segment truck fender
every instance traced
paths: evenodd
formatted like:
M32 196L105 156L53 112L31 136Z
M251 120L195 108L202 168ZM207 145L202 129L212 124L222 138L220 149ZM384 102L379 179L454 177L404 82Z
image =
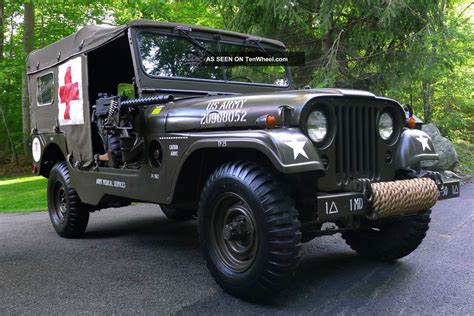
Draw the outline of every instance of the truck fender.
M242 131L212 132L195 134L198 140L191 144L185 154L186 158L191 155L194 151L204 148L246 148L258 150L266 156L277 170L285 174L310 171L325 170L317 151L310 139L297 128L287 128L285 129L280 129L260 131L254 131L250 130Z
M399 145L395 155L394 161L396 168L410 167L423 160L438 160L439 157L435 150L434 146L429 135L420 130L414 129L407 129L400 135Z
M44 170L46 162L53 161L59 161L63 160L66 156L67 151L66 142L65 138L63 134L35 134L31 136L32 149L33 157L33 170L36 175L45 175L49 173L49 170ZM46 167L50 169L51 166Z
M171 202L174 198L177 185L182 177L182 173L185 165L192 163L192 154L205 150L211 150L212 154L218 154L221 149L223 153L229 152L229 150L250 149L260 153L268 159L275 169L282 173L286 174L310 171L325 170L318 153L310 140L297 128L285 128L287 129L263 130L244 130L220 132L214 131L180 134L176 134L177 137L183 137L187 139L192 139L191 143L184 152L181 160L176 169L172 170L168 176L171 180L172 184L167 198L167 202Z

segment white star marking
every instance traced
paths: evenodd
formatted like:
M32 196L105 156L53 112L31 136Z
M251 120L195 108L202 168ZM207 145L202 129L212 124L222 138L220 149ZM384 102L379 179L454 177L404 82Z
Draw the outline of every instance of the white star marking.
M431 151L431 149L428 143L428 141L429 139L425 137L421 136L420 136L416 138L422 145L423 152L424 151L426 147L427 149Z
M308 159L310 159L304 150L304 147L306 143L306 141L297 141L294 139L290 140L292 141L286 142L285 143L285 144L293 149L294 160L296 160L296 159L300 154Z

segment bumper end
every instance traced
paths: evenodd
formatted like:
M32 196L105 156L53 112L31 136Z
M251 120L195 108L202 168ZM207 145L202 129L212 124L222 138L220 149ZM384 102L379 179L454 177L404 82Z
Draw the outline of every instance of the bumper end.
M460 195L460 181L458 180L452 179L454 180L450 180L444 181L439 194L439 200L441 200L459 197Z

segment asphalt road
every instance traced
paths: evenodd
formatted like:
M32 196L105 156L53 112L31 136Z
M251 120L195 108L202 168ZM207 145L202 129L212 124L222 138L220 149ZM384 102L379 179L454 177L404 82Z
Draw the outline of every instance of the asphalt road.
M0 215L0 315L13 314L171 314L383 314L474 314L474 183L462 186L462 198L442 201L433 208L431 227L422 245L411 255L394 263L377 263L361 259L347 247L338 235L320 238L303 245L302 259L296 278L290 288L264 305L247 303L227 295L214 283L200 255L195 222L175 223L167 220L156 205L143 205L93 213L84 240L69 240L58 237L51 226L46 212L17 215Z

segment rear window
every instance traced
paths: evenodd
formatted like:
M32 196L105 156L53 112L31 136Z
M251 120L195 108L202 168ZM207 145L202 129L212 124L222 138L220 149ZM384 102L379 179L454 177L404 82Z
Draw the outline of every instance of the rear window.
M37 78L37 102L39 106L48 105L53 103L54 99L54 76L52 72L41 76Z

